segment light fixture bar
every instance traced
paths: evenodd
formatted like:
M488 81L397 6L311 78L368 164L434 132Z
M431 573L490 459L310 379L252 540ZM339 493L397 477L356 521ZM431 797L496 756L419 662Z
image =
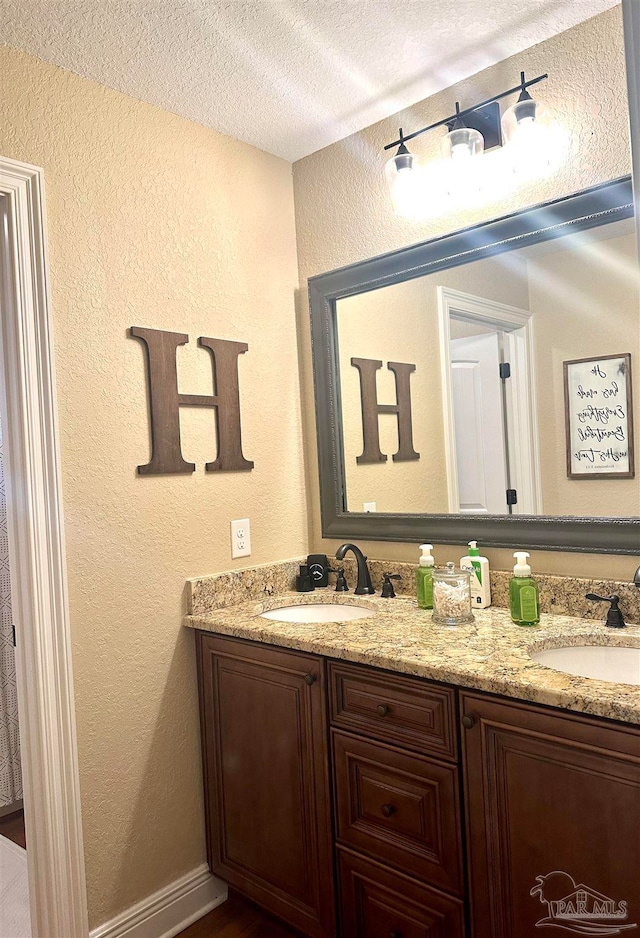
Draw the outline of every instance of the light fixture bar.
M524 72L521 73L522 80L518 85L508 90L489 98L462 111L457 112L450 116L444 119L431 124L410 134L406 135L401 134L401 138L384 146L385 151L404 144L418 136L432 129L452 123L457 118L463 119L467 115L487 105L502 99L519 91L522 91L548 78L548 74L546 73L527 81L524 80Z

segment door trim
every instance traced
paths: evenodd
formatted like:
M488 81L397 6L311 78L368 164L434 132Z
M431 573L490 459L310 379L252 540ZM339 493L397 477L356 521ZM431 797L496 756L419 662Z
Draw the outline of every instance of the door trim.
M533 317L529 311L486 299L447 287L439 286L437 290L443 411L445 426L444 442L449 506L449 512L459 513L459 499L453 400L451 380L450 314L461 313L466 318L495 326L507 332L509 359L516 363L506 403L510 429L514 429L514 438L506 441L509 451L509 459L516 488L525 495L520 506L514 506L514 514L541 514L542 500L534 353Z
M85 938L88 928L72 670L70 622L67 591L60 461L56 411L55 368L47 254L43 169L0 157L0 188L13 263L6 258L1 282L4 311L0 328L0 348L5 379L0 385L0 409L8 440L6 473L13 612L19 638L16 653L30 900L33 934Z

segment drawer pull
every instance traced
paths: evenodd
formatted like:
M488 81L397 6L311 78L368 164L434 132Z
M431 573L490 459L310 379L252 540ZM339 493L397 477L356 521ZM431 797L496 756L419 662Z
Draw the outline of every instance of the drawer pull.
M465 714L462 718L461 722L465 729L470 729L475 726L476 720L474 716Z
M395 809L394 805L390 804L383 804L381 808L382 814L387 818L391 817L395 813Z
M400 931L394 930L389 932L389 938L402 938L402 934Z
M306 684L310 686L317 680L316 675L311 673L307 673L304 678Z
M379 716L384 717L388 715L390 711L390 707L385 704L381 704L377 706L376 710Z

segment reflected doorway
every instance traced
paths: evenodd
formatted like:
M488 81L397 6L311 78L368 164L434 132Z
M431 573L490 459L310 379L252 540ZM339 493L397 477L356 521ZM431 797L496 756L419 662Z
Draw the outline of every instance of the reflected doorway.
M442 391L449 506L449 512L480 514L536 514L542 512L539 451L533 356L533 325L531 312L440 286L438 290L441 360Z

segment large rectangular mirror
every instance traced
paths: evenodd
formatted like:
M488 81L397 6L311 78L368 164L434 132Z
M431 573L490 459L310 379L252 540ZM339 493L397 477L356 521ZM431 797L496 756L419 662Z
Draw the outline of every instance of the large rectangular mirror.
M638 258L630 179L623 179L546 205L314 278L310 283L323 531L324 535L460 543L477 536L487 545L632 552L640 550L640 486L634 466L634 440L640 433L640 304Z

